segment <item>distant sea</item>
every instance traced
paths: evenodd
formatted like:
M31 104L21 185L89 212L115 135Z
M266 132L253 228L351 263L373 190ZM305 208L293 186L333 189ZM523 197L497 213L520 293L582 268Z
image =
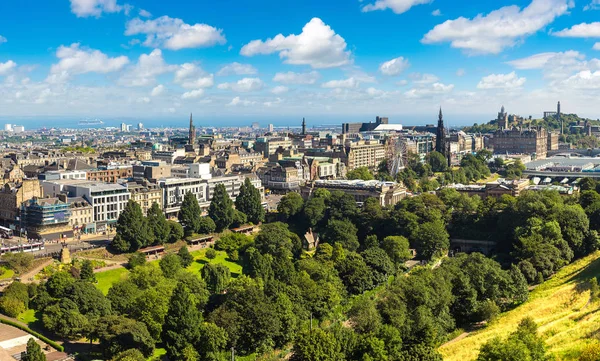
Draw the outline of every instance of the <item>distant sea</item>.
M74 129L120 127L121 123L131 124L134 130L141 121L145 128L186 128L189 123L189 118L164 118L160 119L127 117L119 118L100 118L105 124L83 125L78 124L82 120L91 120L96 118L50 117L18 117L0 116L0 130L4 129L4 124L23 125L26 130L48 128ZM296 117L285 116L279 117L249 117L203 117L194 115L194 123L197 128L208 127L240 127L251 126L253 122L258 122L262 128L267 128L270 123L277 128L285 127L296 128L301 126L302 116ZM345 122L364 122L375 121L375 117L354 116L333 116L322 117L314 116L306 117L307 127L331 127L340 126ZM437 117L426 117L422 115L403 115L393 116L389 115L390 123L399 123L404 126L432 124L437 124ZM470 125L476 122L480 123L489 121L490 116L467 115L465 116L444 118L446 127L456 127Z

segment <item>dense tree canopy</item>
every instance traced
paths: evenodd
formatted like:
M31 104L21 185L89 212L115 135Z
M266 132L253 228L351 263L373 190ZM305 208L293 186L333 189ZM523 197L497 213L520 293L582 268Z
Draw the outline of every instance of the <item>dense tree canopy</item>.
M246 178L244 182L240 187L239 193L236 198L235 205L236 209L243 213L247 216L247 221L257 224L264 221L265 215L265 211L262 205L262 198L259 190L251 182L250 178Z
M221 231L228 228L234 221L234 214L233 203L224 185L222 184L217 184L214 189L208 213L210 218L213 220L216 226L216 231Z

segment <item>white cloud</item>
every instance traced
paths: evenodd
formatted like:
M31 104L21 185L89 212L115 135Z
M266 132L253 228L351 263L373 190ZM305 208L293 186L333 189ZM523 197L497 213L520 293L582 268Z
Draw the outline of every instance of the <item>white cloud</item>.
M151 94L151 96L155 97L158 96L162 95L165 91L165 87L161 84L158 85L152 89Z
M267 107L272 107L277 105L283 102L281 98L277 98L273 101L267 101L262 104Z
M453 84L446 85L442 83L437 82L430 85L414 88L410 89L403 94L408 98L416 99L417 98L426 98L438 95L441 95L449 93L455 88Z
M476 87L479 89L513 89L522 87L526 80L527 79L523 77L519 78L514 71L507 74L491 74L487 76L483 77Z
M390 76L394 76L399 74L406 70L410 65L409 61L403 57L397 57L397 58L387 61L383 63L379 66L379 70L382 74Z
M3 36L0 35L0 44L7 42L7 38Z
M596 71L584 70L586 71L581 71L565 80L562 84L566 87L571 89L584 90L600 89L600 71Z
M544 53L540 53L528 57L515 60L506 62L511 65L517 69L541 69L550 59L554 57L558 53L552 52L548 52Z
M175 73L174 80L175 83L180 85L184 88L188 89L207 88L211 88L214 84L214 75L207 73L194 63L185 63L181 64Z
M231 106L248 106L256 104L256 102L247 100L243 100L238 96L232 99L232 101L228 104L226 105Z
M362 9L363 12L391 9L395 14L401 14L407 11L412 7L416 5L427 4L434 0L378 0L374 3L365 5Z
M465 75L466 74L466 70L463 68L458 68L456 72L456 76L461 77Z
M249 64L243 64L236 62L223 66L217 73L217 76L240 75L253 75L258 72L256 68Z
M193 99L198 98L204 95L204 89L198 89L187 92L186 92L182 95L182 99Z
M152 17L152 14L149 12L143 9L140 9L139 12L139 16L144 17Z
M408 76L411 80L412 78L413 84L423 85L426 84L430 84L438 82L440 80L436 75L427 73L423 74L419 73L412 73Z
M166 16L163 16L156 19L150 20L144 20L137 18L130 20L126 25L125 35L131 36L141 34L146 35L146 39L143 44L146 46L166 48L172 50L178 50L188 48L195 48L208 47L220 44L225 44L226 40L222 30L206 24L196 24L192 25L186 24L183 20Z
M280 34L265 41L259 40L254 40L242 47L240 53L245 56L252 56L260 54L270 54L278 52L280 57L285 63L297 65L309 65L314 68L325 68L336 67L351 63L350 57L351 53L347 48L345 40L319 18L313 18L303 27L302 32L298 35L293 34L286 36Z
M162 57L162 51L159 49L155 49L149 54L142 54L139 58L138 63L126 70L125 74L118 80L121 85L136 87L139 86L145 86L154 85L156 76L173 71L178 67L176 66L167 64Z
M567 13L571 0L533 0L528 6L522 9L515 5L503 7L486 15L479 14L473 20L462 17L452 20L448 20L436 26L423 37L422 42L428 44L450 42L452 47L462 49L471 54L498 54L505 48L514 46L520 40L535 33L549 24L557 17Z
M150 98L146 97L141 97L137 99L137 100L138 103L142 103L147 104L151 102Z
M72 75L90 73L108 73L118 71L122 69L129 63L129 59L125 56L111 58L105 54L98 50L81 48L79 43L75 43L68 47L64 46L60 46L55 55L60 59L58 63L51 65L50 74L46 81L53 82L58 82L67 80Z
M561 30L562 31L554 32L551 34L558 37L585 38L596 38L600 37L600 22L594 22L592 23L583 23L575 25L570 28Z
M15 69L17 65L14 61L10 60L6 61L8 62L1 63L0 61L0 76L6 75L14 69Z
M232 90L236 92L248 92L261 90L265 84L258 78L244 78L236 82L230 83L222 83L218 85L218 88L222 90Z
M319 79L320 75L317 71L313 71L305 73L296 73L291 71L284 73L276 73L273 79L273 81L282 83L287 84L302 84L306 85L315 84L318 79Z
M597 67L599 61L594 59L589 62L585 60L585 56L577 51L570 50L563 52L552 52L535 54L525 58L510 61L507 63L518 69L539 69L543 70L544 77L552 80L565 79L572 75L576 72L585 70L591 67Z
M281 94L285 93L289 91L289 88L285 86L276 86L271 89L271 93L276 94Z
M380 98L385 96L388 94L384 91L379 89L373 88L375 87L370 87L366 89L366 93L370 96L374 98Z
M600 0L592 0L588 5L584 6L584 11L592 10L596 10L600 9Z
M408 80L404 79L401 80L397 82L396 81L396 85L401 86L406 86L408 84Z
M355 78L352 77L347 79L341 80L333 80L323 83L322 86L324 88L354 88L358 87L359 83Z
M592 49L595 50L600 50L600 42L597 42L593 45Z
M432 11L431 15L434 16L441 16L442 14L440 9L435 9L437 10Z
M122 6L118 5L116 0L70 0L71 4L71 11L78 17L90 17L88 16L100 17L103 12L108 13L113 13L120 12L123 8Z

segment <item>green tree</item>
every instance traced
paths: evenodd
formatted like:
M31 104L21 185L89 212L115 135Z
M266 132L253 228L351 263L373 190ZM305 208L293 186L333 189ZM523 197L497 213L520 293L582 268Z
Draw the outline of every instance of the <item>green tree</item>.
M337 361L341 359L341 352L340 347L335 337L331 334L321 329L318 328L311 331L307 330L300 333L296 338L292 351L291 361Z
M129 349L118 354L110 360L113 361L145 361L146 357L137 349Z
M46 357L42 350L40 346L33 337L28 339L25 354L21 358L21 360L26 361L46 361Z
M74 283L74 279L69 273L62 271L53 274L48 280L45 285L47 290L50 295L55 298L59 298L64 296L68 288Z
M445 156L441 153L436 151L431 151L427 156L427 161L429 165L430 165L433 172L445 172L448 168L448 161Z
M393 263L387 254L384 250L376 246L377 247L371 247L365 250L361 254L365 262L371 269L373 273L372 275L373 281L376 285L378 285L386 282L389 277L393 275L395 271L395 267Z
M103 355L107 358L113 357L127 350L134 348L140 351L145 357L149 357L154 351L154 341L144 323L140 322L122 316L112 315L98 319L95 325L91 338L99 341Z
M265 211L262 205L262 198L260 192L252 183L249 178L246 178L244 182L240 187L239 193L236 198L235 205L236 209L245 214L246 214L248 221L257 224L264 221L265 215Z
M10 268L14 270L17 274L21 274L28 270L32 266L34 258L33 254L29 253L20 252L18 253L7 253L2 255L2 259L7 263Z
M84 260L82 264L80 274L80 278L83 280L94 283L96 282L96 275L95 277L93 266L91 261L89 260Z
M212 260L216 258L217 254L214 248L208 248L205 253L206 258L209 258L207 259Z
M158 203L154 202L151 207L147 213L147 223L154 237L154 244L163 244L167 242L169 237L170 230L168 225L167 220L161 208Z
M516 331L509 335L506 340L495 338L485 343L481 348L477 360L478 361L545 361L554 359L551 355L547 354L546 347L543 339L537 333L537 326L534 321L529 318L525 318L520 323Z
M109 290L107 296L108 299L111 303L111 308L117 313L126 315L130 315L134 311L136 300L142 292L130 279L115 282Z
M260 231L255 238L255 246L262 254L267 253L272 255L277 253L281 248L293 253L297 252L301 247L299 238L297 235L290 231L287 224L280 222L275 222L273 223L269 223L262 226Z
M440 256L449 249L449 236L444 225L441 221L435 221L433 222L427 222L422 224L414 231L412 236L417 252L417 256L424 259L430 260L435 256Z
M0 298L0 311L4 314L10 317L17 317L18 315L26 310L25 304L20 300L13 297L8 297L4 296Z
M410 248L408 239L402 236L389 236L384 238L382 242L381 247L387 254L394 263L398 266L402 265L411 258Z
M344 220L330 219L322 234L322 237L325 242L332 244L340 243L347 249L351 251L358 249L359 245L356 226L348 220Z
M192 264L194 260L194 258L189 251L187 247L188 246L182 246L179 250L177 255L179 256L181 264L183 268L186 268Z
M314 196L307 200L304 206L303 213L306 222L309 227L314 227L318 225L322 220L324 218L327 207L326 204L326 198L322 197L318 197Z
M198 231L200 223L201 215L201 210L199 205L198 200L194 194L190 192L187 192L184 197L178 216L180 222L185 228L185 233L189 235Z
M174 278L180 272L182 268L182 264L181 259L177 254L166 254L159 262L159 265L162 272L165 277L170 279Z
M128 261L129 268L133 269L134 268L138 266L142 266L146 264L146 257L143 253L137 252L135 252L129 256Z
M143 214L142 210L138 203L130 199L124 209L119 216L116 227L117 233L123 243L115 243L113 240L113 245L117 251L124 252L133 252L152 243L152 235L149 229L147 221ZM129 248L125 249L126 245Z
M362 256L354 252L349 252L344 259L337 264L336 267L339 273L340 278L350 294L357 295L373 288L374 286L373 277L373 273L372 271L365 262Z
M213 192L212 199L210 204L208 213L210 218L215 222L216 227L216 231L220 232L229 227L233 222L234 212L233 203L224 185L222 184L217 184Z
M202 277L206 283L207 287L209 291L214 294L218 294L225 290L229 282L230 278L230 272L229 268L221 264L217 264L209 263L205 264L201 271Z
M304 205L304 201L302 197L298 193L294 192L290 192L283 196L280 201L277 207L278 213L283 216L284 219L289 219L295 216L301 212Z
M182 226L182 225L177 222L173 221L168 221L169 231L168 242L173 243L174 243L184 238L184 230Z
M197 232L200 234L209 234L214 232L216 228L216 226L213 220L209 217L201 217L199 221L198 226Z
M169 301L168 313L165 317L162 333L162 338L164 342L168 357L174 360L178 360L182 358L185 347L196 345L200 337L200 327L202 320L202 316L195 304L192 296L186 286L181 283L178 283Z
M367 181L368 180L373 180L374 178L373 174L371 173L367 167L359 167L357 168L352 170L348 172L347 173L346 177L350 180L358 179Z
M112 313L111 306L109 300L104 296L102 292L93 285L88 282L82 281L75 281L67 290L64 296L65 297L71 300L76 304L79 311L82 314L89 317L99 317L108 315Z
M45 329L46 329L60 337L73 340L79 339L90 332L90 324L88 318L81 314L78 309L77 304L68 298L64 298L54 304L46 307L43 312L42 321Z

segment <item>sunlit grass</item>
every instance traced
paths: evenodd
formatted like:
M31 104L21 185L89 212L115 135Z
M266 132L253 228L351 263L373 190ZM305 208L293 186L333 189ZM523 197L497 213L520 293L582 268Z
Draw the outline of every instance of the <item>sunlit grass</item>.
M38 321L38 319L36 315L36 311L32 309L29 309L25 311L18 315L17 319L22 322L28 325L29 325L37 321Z
M494 322L483 330L475 332L462 340L449 344L440 348L445 361L470 361L475 359L482 344L496 336L505 337L516 329L519 322L526 317L532 317L539 326L539 331L547 343L549 351L556 355L558 360L576 360L580 355L584 347L593 342L593 337L600 328L600 303L589 304L590 294L585 284L591 277L600 275L600 251L565 267L553 277L542 284L531 292L529 300L524 304L502 315Z
M95 274L97 281L96 286L102 293L106 295L111 286L116 282L120 280L125 278L125 276L129 271L125 268L118 268L112 269L107 271L101 272Z

